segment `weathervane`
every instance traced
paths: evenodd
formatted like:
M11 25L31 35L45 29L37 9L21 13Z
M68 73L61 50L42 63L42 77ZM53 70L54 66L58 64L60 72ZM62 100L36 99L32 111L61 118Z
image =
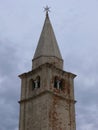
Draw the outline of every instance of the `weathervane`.
M50 12L50 7L46 6L45 8L44 6L44 10L46 13L47 16L48 12Z

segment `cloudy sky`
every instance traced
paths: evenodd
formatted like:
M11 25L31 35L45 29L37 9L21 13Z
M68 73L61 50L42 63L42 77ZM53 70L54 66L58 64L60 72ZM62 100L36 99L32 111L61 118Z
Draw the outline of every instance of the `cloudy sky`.
M57 39L64 61L64 69L73 73L77 74L75 81L75 97L77 101L76 106L76 112L77 130L96 130L98 127L98 67L98 0L60 0L56 1L50 0L0 0L0 130L18 130L18 124L19 106L18 101L20 97L20 80L18 77L18 75L24 72L31 70L31 61L33 57L38 41L41 32L45 17L45 14L42 8L48 5L51 7L50 17L54 30Z

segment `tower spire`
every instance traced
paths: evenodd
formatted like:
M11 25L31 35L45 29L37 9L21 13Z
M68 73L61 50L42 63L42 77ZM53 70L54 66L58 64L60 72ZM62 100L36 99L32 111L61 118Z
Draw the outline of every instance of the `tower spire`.
M39 40L35 53L33 59L33 63L32 68L34 69L43 64L48 63L55 65L55 67L62 69L63 67L63 62L62 58L58 45L53 29L51 24L50 19L48 15L48 13L50 10L50 9L47 5L44 9L45 12L46 10L46 16L44 24Z

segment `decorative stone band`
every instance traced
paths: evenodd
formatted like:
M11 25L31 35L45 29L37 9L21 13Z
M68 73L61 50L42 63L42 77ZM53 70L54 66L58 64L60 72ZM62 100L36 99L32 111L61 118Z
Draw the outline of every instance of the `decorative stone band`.
M62 96L61 94L53 93L55 92L48 90L46 90L42 92L32 96L32 97L25 99L19 101L19 103L22 103L27 102L36 98L39 96L41 96L48 93L49 94L55 95L56 96L64 100L65 100L70 103L76 103L76 100L71 99L67 98L65 97L67 96Z

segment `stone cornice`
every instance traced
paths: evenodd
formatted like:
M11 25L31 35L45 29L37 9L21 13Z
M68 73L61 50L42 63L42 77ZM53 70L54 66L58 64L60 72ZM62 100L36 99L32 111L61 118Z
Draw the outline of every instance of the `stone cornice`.
M20 100L19 103L24 103L32 100L43 95L48 93L49 94L53 94L51 95L56 96L64 100L65 100L70 103L76 103L76 100L71 99L67 98L66 97L66 96L59 94L58 94L54 92L49 90L46 90L38 94L34 95L31 96L33 97L28 97L30 98Z
M77 76L75 74L68 72L58 68L53 65L49 63L46 63L39 66L39 67L28 72L24 73L18 76L21 78L26 78L28 76L26 75L31 75L31 74L36 72L36 71L40 70L44 67L47 67L52 68L66 75L68 75L69 79L71 76L71 78L75 78Z

